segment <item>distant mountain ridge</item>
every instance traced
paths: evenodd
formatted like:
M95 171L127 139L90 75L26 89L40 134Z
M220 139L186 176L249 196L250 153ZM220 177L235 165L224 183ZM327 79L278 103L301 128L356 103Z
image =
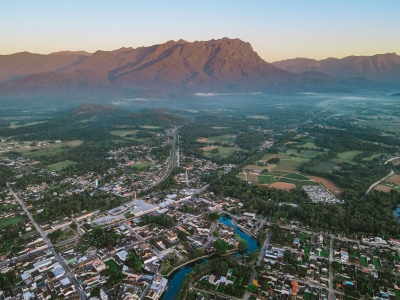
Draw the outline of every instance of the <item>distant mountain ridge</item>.
M64 51L46 55L34 54L26 52L9 55L0 55L0 94L63 93L74 93L85 92L94 93L130 91L139 91L143 94L152 95L165 94L163 95L176 94L191 95L195 93L258 92L348 92L354 89L365 89L374 90L384 88L391 88L391 84L375 82L364 78L342 79L325 74L317 69L299 74L287 71L265 61L255 52L250 44L239 39L224 38L217 40L188 42L183 40L169 42L148 47L130 48L122 48L111 51L97 51L93 53Z
M379 54L371 56L350 56L340 59L334 58L330 58L319 60L304 58L298 58L279 61L273 63L274 66L290 72L299 73L307 71L317 71L325 73L332 76L343 78L358 77L362 76L372 80L385 81L395 83L400 83L400 56L395 53L388 53L384 54Z

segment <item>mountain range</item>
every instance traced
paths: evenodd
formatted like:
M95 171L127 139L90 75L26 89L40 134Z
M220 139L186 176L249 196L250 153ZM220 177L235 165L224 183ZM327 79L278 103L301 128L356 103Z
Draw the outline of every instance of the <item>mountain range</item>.
M82 51L63 51L44 55L25 52L8 55L0 55L0 95L44 93L49 94L86 92L101 93L108 91L116 92L127 91L134 91L149 95L172 94L192 95L197 93L256 92L348 92L356 90L388 90L395 91L400 81L400 70L397 65L398 55L388 54L391 58L380 65L382 72L386 70L386 82L379 76L364 72L329 71L322 62L300 59L271 63L266 62L255 52L250 44L239 39L224 38L217 40L188 42L183 40L173 41L148 47L130 48L122 48L112 51L97 51L93 53ZM339 70L339 67L332 67L331 70Z
M329 75L342 78L360 77L364 77L372 80L396 83L400 83L400 56L395 53L387 53L385 54L379 54L371 56L349 56L341 59L335 58L329 58L321 60L318 60L306 58L297 58L274 62L273 65L277 67L290 72L299 73L310 71L322 72Z

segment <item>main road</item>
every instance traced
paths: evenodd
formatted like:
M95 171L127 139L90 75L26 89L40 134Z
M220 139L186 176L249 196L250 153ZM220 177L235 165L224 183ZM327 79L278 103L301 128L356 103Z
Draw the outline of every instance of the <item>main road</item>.
M30 220L36 229L43 239L43 240L51 251L55 257L56 259L63 268L65 271L65 273L70 280L74 285L77 292L81 300L82 299L86 299L86 295L85 294L82 290L78 282L71 271L67 265L57 252L55 250L53 245L44 232L34 219L31 214L27 208L25 204L11 188L7 182L8 189L9 187L10 192L19 203Z

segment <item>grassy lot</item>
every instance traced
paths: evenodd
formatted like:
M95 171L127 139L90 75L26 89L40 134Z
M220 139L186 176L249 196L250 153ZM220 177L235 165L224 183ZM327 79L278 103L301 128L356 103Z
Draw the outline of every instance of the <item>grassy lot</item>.
M318 148L314 142L306 142L306 143L302 145L298 145L295 147L301 147L312 149L316 149Z
M258 183L265 184L273 184L271 183L275 182L275 180L274 176L266 175L259 175L258 178Z
M323 154L324 152L313 150L303 150L300 152L300 156L304 158L309 158L309 159L317 157L319 155Z
M278 162L274 170L275 171L295 172L298 172L298 168L302 163L307 162L310 160L308 159L297 157L292 157L287 155L281 154L280 154L276 156L281 159L280 160L279 164Z
M329 251L327 249L323 249L320 253L320 256L327 257L329 257Z
M295 173L290 173L283 176L286 178L298 180L310 180L309 178L303 175Z
M208 141L213 142L234 142L235 136L233 135L223 135L219 136L216 136L207 138Z
M380 270L381 269L381 265L379 259L374 257L373 259L374 265L377 270Z
M284 177L281 177L279 180L279 182L290 183L300 186L311 185L318 185L319 183L309 180L297 180Z
M130 135L134 135L139 131L137 130L113 130L110 132L113 136L114 135L121 137L124 137L130 134Z
M249 116L249 118L258 119L269 120L269 116L263 115L251 115L253 116Z
M300 237L300 241L301 243L305 243L307 240L307 239L311 238L312 234L310 234L302 232Z
M361 257L360 260L361 265L364 267L368 267L368 265L367 258L365 257Z
M355 163L353 160L354 157L358 154L360 154L364 152L362 151L348 151L344 152L338 153L337 158L333 161L340 162L344 162Z
M8 127L11 128L15 128L29 126L45 123L48 121L38 121L36 122L32 122L19 125L18 124L17 122L11 122L10 126Z
M364 161L372 161L373 159L378 158L382 155L384 155L387 153L377 153L379 154L375 154L369 157L363 158Z
M11 209L19 206L19 204L17 203L15 204L7 204L0 206L0 211L7 211Z
M218 153L212 153L209 151L205 151L204 153L205 155L210 157L213 156L219 156L223 157L228 156L234 152L237 151L241 151L241 148L237 147L221 147L217 148L219 149Z
M48 170L49 169L52 171L58 171L67 167L71 165L75 164L75 162L69 161L66 161L62 162L48 166Z
M12 218L8 218L0 219L0 228L3 228L9 225L12 225L20 222L25 221L25 219L21 217L10 217Z
M139 170L147 168L149 168L155 165L154 163L146 162L142 162L144 163L137 164L132 166L133 169L137 169Z
M105 263L111 271L118 271L122 269L118 266L118 265L114 260L111 259L105 262Z
M142 127L140 128L147 129L157 129L162 127L159 126L152 126L148 125L144 125L139 127Z
M83 142L79 140L75 140L73 141L69 141L58 143L49 144L44 146L38 147L36 146L25 149L18 151L19 152L23 155L23 157L29 158L33 158L43 156L48 156L53 155L59 153L63 151L62 147L75 147L81 145Z
M336 163L328 161L324 161L326 162L322 162L311 168L313 170L317 172L322 172L327 173L331 171L336 165Z

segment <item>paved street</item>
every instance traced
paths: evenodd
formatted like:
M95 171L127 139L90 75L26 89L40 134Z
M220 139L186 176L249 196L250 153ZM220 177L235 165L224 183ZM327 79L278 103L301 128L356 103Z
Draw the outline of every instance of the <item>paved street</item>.
M32 223L47 245L48 247L52 252L56 259L63 268L64 268L66 276L69 278L74 285L76 290L78 294L81 299L86 299L85 293L82 290L78 282L74 276L69 268L60 256L55 250L54 247L51 242L41 228L36 222L29 211L26 207L24 203L18 196L10 187L7 183L8 189L9 187L10 192L19 203Z

